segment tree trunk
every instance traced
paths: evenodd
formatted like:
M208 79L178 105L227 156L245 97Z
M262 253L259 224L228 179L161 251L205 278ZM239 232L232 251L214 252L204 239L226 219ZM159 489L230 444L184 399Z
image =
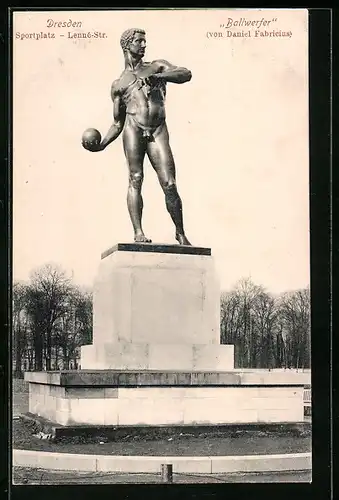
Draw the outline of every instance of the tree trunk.
M23 377L22 368L22 341L21 337L22 333L20 326L20 322L19 322L16 329L15 336L14 348L15 350L15 365L14 376L17 378L21 378Z
M14 376L17 378L21 378L23 377L22 364L22 351L21 346L19 341L16 346L15 357L15 367Z
M57 345L55 348L55 369L57 370L59 369L58 365L59 361L59 348Z
M34 366L33 357L33 353L31 349L27 349L28 368L28 371L30 371L32 370Z
M67 350L67 346L65 345L63 345L63 369L69 369L69 362Z
M46 353L45 351L46 359L46 369L47 371L51 371L51 333L52 332L48 331L46 333Z
M43 348L42 337L41 333L37 327L34 332L34 348L35 352L34 369L37 371L42 371L43 369Z

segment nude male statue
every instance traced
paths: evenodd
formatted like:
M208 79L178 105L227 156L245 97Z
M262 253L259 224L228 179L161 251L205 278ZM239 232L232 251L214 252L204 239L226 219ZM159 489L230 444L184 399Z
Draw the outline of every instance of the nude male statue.
M129 212L134 231L134 242L148 243L152 241L145 236L142 227L142 220L143 202L141 191L143 180L143 163L146 152L157 175L165 196L166 207L174 223L176 231L176 238L180 245L191 245L184 232L182 208L182 202L177 190L176 181L175 163L169 143L169 137L166 121L165 108L166 86L167 82L181 84L191 80L191 72L186 68L174 66L165 60L157 60L150 62L143 62L146 45L145 31L141 29L129 29L122 34L120 42L124 54L125 68L119 78L113 82L111 89L114 121L108 132L99 145L84 144L85 148L91 151L102 151L123 132L123 146L129 169L129 182L127 202Z

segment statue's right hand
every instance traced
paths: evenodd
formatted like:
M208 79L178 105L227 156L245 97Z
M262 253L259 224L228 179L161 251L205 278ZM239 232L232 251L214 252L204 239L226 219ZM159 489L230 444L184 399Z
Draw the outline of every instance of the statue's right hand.
M100 143L93 142L87 141L82 141L82 146L87 150L91 152L95 152L102 151L105 149L103 145Z

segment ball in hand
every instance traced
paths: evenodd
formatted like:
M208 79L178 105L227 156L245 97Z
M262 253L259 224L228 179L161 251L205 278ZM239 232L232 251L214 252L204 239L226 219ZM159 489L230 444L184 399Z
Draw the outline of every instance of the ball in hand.
M101 142L101 136L100 132L96 129L92 128L87 128L89 129L86 129L82 136L82 144L84 148L90 150L94 151L97 149Z

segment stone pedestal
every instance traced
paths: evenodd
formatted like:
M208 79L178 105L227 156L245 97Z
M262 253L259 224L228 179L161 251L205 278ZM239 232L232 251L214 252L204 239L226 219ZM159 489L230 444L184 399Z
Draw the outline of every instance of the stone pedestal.
M234 357L233 346L220 344L220 292L210 248L203 248L145 244L119 244L103 254L94 286L93 307L93 345L81 347L81 369L156 370L160 369L177 370L231 370L234 366Z
M94 320L93 345L83 346L81 353L81 370L77 371L25 373L25 378L29 383L29 412L68 428L74 426L180 426L301 422L303 418L303 382L297 377L293 380L272 373L268 374L234 371L233 345L220 345L220 292L210 249L178 246L142 244L119 244L103 254L94 288Z

